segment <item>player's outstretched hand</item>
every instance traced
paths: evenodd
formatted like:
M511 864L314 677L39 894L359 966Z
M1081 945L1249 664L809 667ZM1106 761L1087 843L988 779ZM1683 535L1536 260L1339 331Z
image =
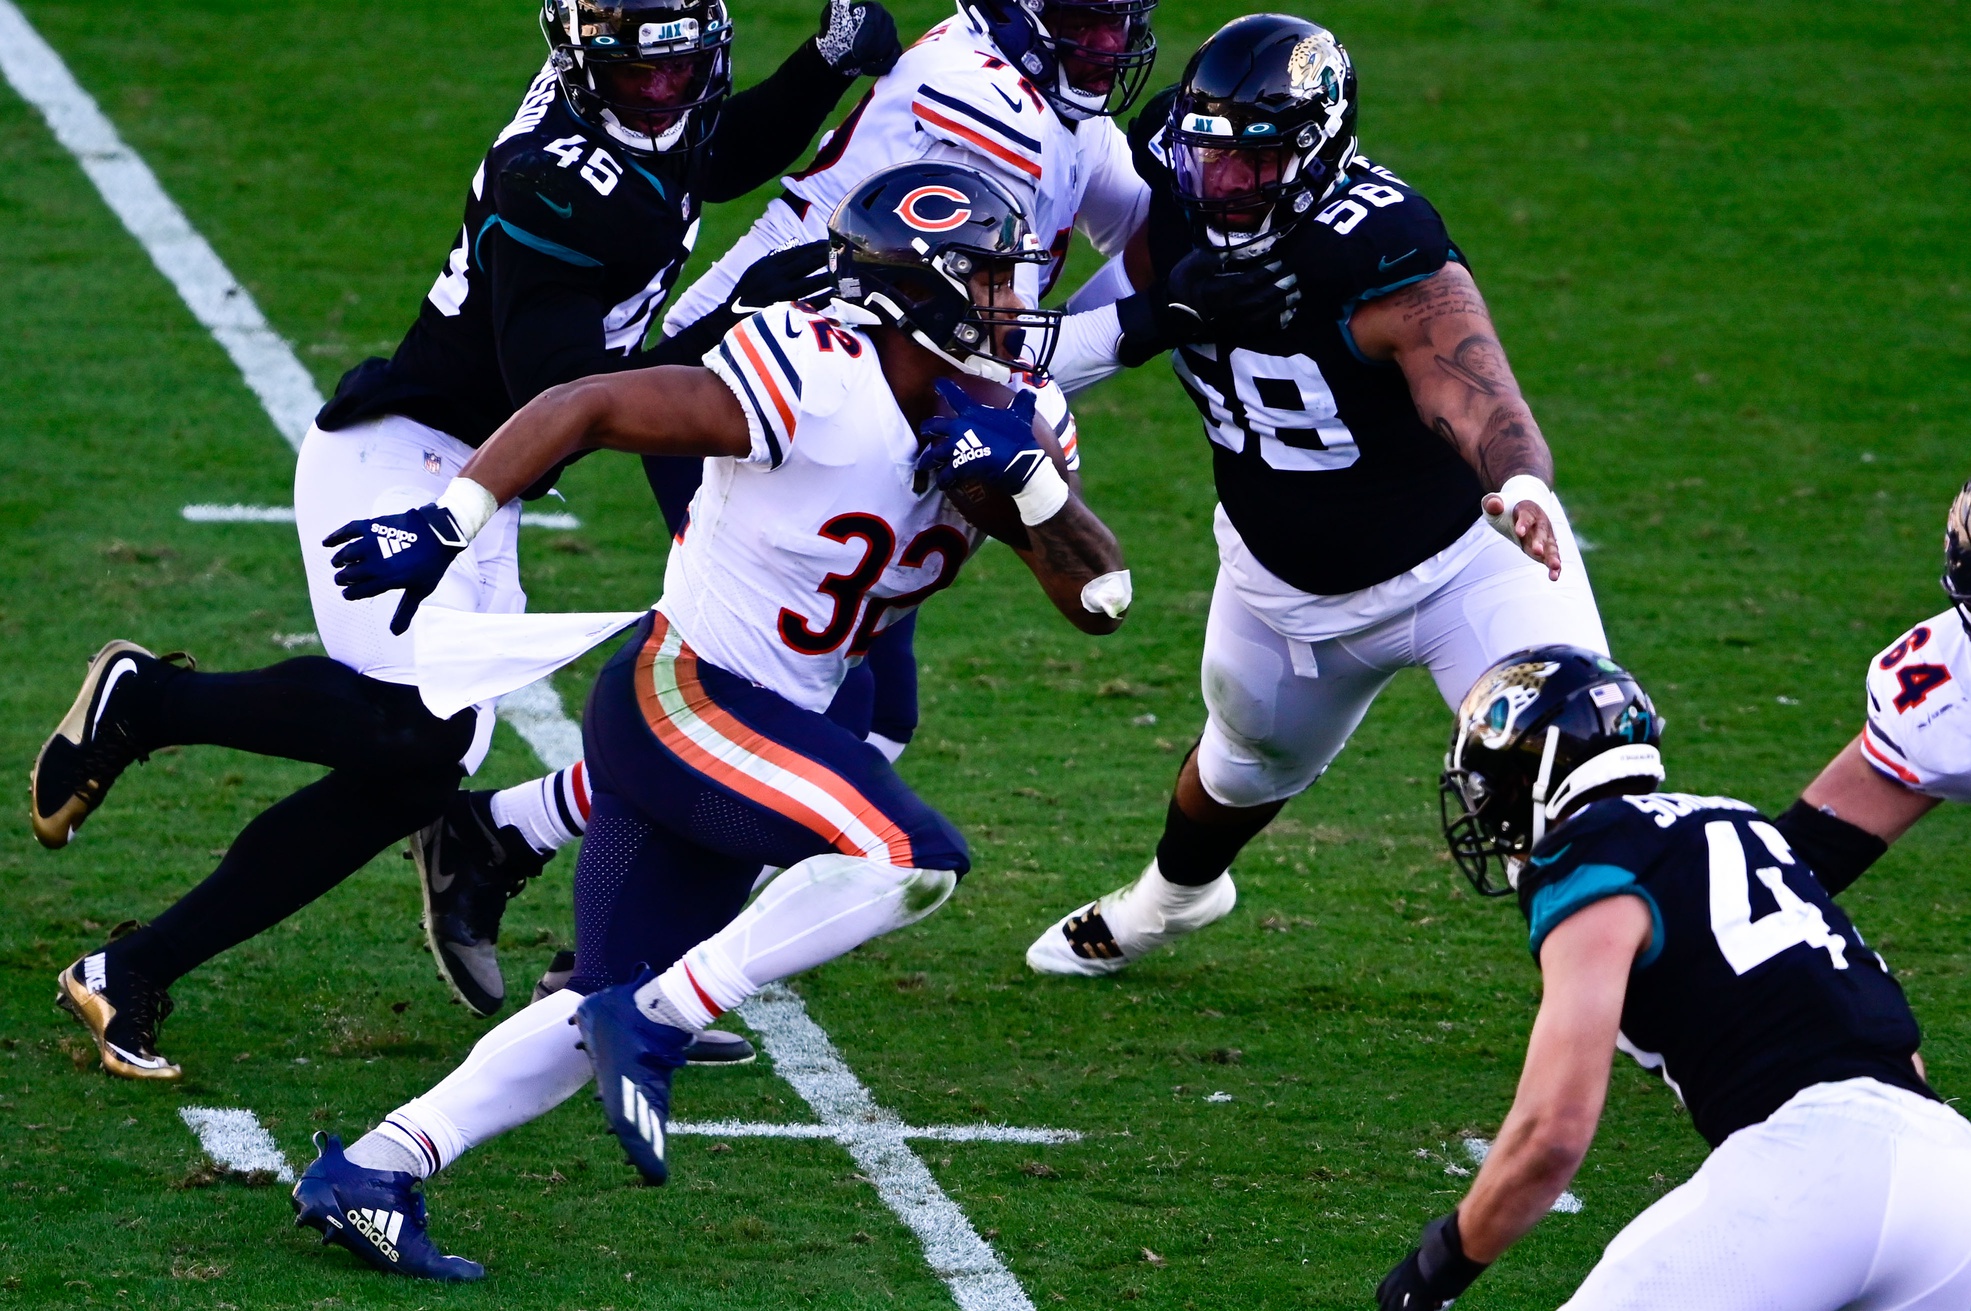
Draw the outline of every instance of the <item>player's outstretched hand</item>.
M333 580L342 587L345 600L362 600L400 589L405 593L389 625L393 634L404 634L420 602L432 592L469 540L450 511L433 503L403 513L350 521L322 540L325 547L342 547L330 560L337 570Z
M936 486L943 491L959 481L974 481L1016 499L1025 490L1043 466L1051 468L1049 458L1032 433L1036 392L1024 390L1004 410L972 399L956 383L940 378L935 387L954 412L951 416L936 416L925 422L920 431L929 442L920 455L916 468L930 473Z
M816 43L817 50L832 69L847 77L880 76L890 71L902 54L902 48L894 18L877 0L824 0Z
M1515 541L1529 558L1547 567L1551 581L1558 581L1562 572L1562 558L1556 531L1544 509L1536 501L1524 500L1517 503L1511 516L1507 517L1504 499L1498 493L1488 493L1482 503L1482 510L1495 529Z
M1376 1290L1379 1311L1440 1311L1454 1302L1487 1267L1465 1256L1457 1227L1456 1212L1431 1221L1424 1229L1419 1244L1383 1280Z
M816 295L830 286L828 262L829 241L825 238L763 256L748 267L738 278L728 308L734 315L745 316L776 303L802 300Z

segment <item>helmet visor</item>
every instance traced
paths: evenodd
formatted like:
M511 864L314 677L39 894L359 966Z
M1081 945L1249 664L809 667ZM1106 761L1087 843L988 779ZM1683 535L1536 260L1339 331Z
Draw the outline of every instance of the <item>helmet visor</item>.
M1156 55L1156 42L1149 23L1156 0L1055 0L1043 10L1042 20L1053 41L1056 57L1069 85L1079 93L1107 98L1110 113L1119 112L1135 99Z
M1178 196L1187 208L1224 232L1255 233L1264 228L1275 206L1292 193L1310 188L1317 194L1325 188L1327 165L1318 159L1305 160L1285 143L1235 144L1213 137L1201 138L1179 134L1172 153Z
M723 79L720 74L725 52L721 46L657 59L591 61L590 72L595 96L625 129L659 138L679 122L684 114L723 93Z

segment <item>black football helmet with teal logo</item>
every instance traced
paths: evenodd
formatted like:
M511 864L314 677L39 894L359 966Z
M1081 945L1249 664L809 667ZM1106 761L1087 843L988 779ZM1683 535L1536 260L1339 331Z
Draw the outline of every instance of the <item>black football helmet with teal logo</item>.
M1281 14L1255 14L1236 19L1208 38L1188 63L1170 112L1166 138L1178 196L1200 238L1215 246L1264 250L1303 219L1338 186L1356 152L1356 77L1346 50L1332 32L1307 20Z
M734 28L723 0L543 0L540 21L562 89L576 116L600 128L630 152L644 156L696 150L711 138L721 104L732 89L731 46Z
M1617 782L1643 780L1652 788L1665 777L1659 747L1663 724L1645 691L1631 674L1608 657L1577 646L1553 645L1526 649L1504 658L1479 677L1461 704L1439 788L1443 828L1454 860L1481 895L1498 896L1512 891L1521 864L1556 819L1584 794Z

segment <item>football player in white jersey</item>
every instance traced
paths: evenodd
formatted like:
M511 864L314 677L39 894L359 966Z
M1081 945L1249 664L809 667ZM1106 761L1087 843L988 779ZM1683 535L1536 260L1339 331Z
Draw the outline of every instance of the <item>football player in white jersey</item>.
M886 170L849 195L831 224L832 305L774 304L735 326L700 367L673 366L597 377L544 392L491 437L437 503L339 530L341 580L356 599L402 588L412 607L501 506L564 457L591 448L705 456L708 468L685 535L670 553L663 597L599 676L584 719L593 808L576 875L577 960L571 982L488 1033L459 1070L345 1151L331 1138L293 1192L299 1218L381 1269L441 1279L477 1279L482 1268L431 1246L414 1184L477 1143L547 1111L596 1077L611 1127L646 1180L663 1182L671 1077L697 1032L771 983L932 913L969 866L963 837L898 778L883 754L824 715L848 666L882 628L949 584L980 539L943 491L998 492L1016 509L993 528L1020 553L1053 603L1083 632L1112 632L1128 607L1129 583L1113 536L1076 496L1037 438L1031 390L1001 410L972 401L952 380L967 373L1004 381L1023 359L1045 360L1057 317L1024 309L1013 287L1015 270L1049 258L1015 199L992 179L956 165L922 162ZM786 867L749 908L744 905L762 863Z
M1944 589L1952 606L1912 628L1872 660L1866 674L1866 720L1862 732L1838 753L1776 822L1794 845L1804 851L1830 895L1842 892L1914 824L1942 801L1971 801L1971 649L1971 481L1956 496L1946 520Z

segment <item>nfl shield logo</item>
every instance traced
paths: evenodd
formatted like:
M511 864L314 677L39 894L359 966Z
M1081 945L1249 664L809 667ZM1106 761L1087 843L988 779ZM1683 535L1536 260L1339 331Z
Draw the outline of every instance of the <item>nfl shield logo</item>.
M441 471L441 464L438 454L426 450L423 454L423 463L425 471L429 474L436 475Z

